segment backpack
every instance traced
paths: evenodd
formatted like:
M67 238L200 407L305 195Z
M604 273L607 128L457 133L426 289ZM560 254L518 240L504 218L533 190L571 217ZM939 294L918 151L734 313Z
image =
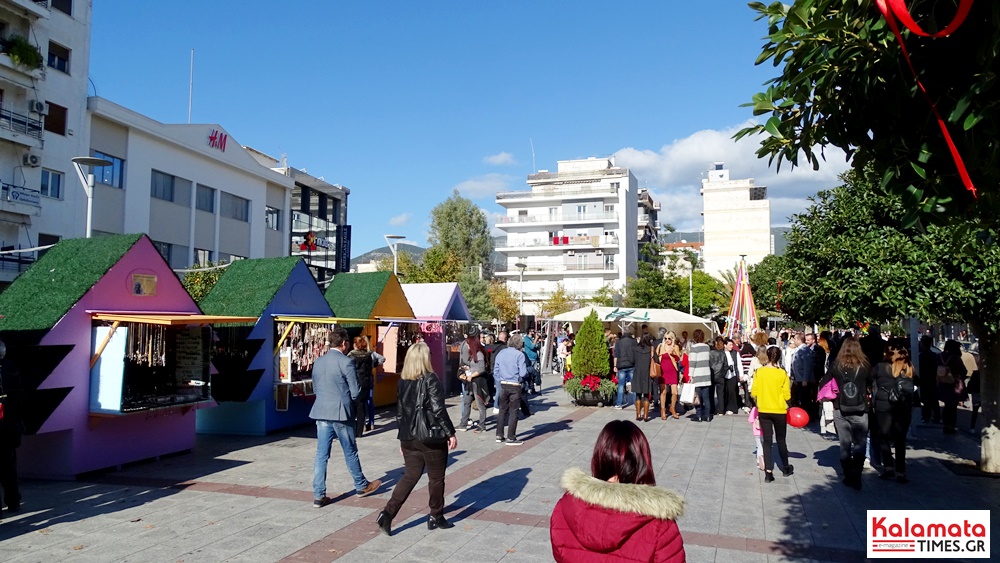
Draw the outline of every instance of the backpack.
M937 366L936 381L939 383L947 385L951 385L955 383L955 379L948 365L948 362L942 361L942 363Z
M864 414L867 410L867 403L865 394L865 390L858 382L860 368L857 367L853 378L849 378L845 375L843 384L840 388L839 397L839 408L842 414Z
M887 395L888 402L892 404L908 403L912 401L913 394L915 393L915 384L911 378L902 374L895 378L893 385L886 389L883 389Z

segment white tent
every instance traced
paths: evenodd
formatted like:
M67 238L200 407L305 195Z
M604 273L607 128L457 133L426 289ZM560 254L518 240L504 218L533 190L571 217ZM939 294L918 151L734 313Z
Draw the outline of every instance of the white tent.
M648 325L650 333L655 337L657 330L662 327L675 332L679 337L683 331L687 331L690 339L696 329L701 329L705 331L706 343L717 331L717 325L712 321L673 309L645 309L641 308L589 306L555 316L552 319L561 325L569 322L573 328L573 332L577 332L581 323L592 311L596 311L599 318L606 328L618 324L624 331L633 327L637 328L644 324Z

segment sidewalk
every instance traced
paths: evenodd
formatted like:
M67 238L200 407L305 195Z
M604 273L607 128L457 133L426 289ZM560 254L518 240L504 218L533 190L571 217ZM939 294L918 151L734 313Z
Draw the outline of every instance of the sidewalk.
M567 466L587 467L597 432L612 418L634 418L634 411L573 407L551 376L552 385L531 400L536 414L518 424L523 447L496 445L491 417L486 434L461 433L447 473L447 516L457 527L430 532L426 529L426 478L421 481L395 521L393 537L379 535L373 521L403 471L390 410L379 413L376 430L359 440L360 456L367 477L385 482L377 495L357 499L337 446L329 465L328 493L337 502L320 510L312 507L311 483L316 430L309 426L265 437L200 436L195 452L137 464L72 482L27 481L22 484L24 501L20 514L6 515L0 525L0 560L14 562L88 561L197 562L426 561L485 562L552 561L547 518L562 493L558 480ZM866 471L862 493L842 486L833 467L838 466L838 443L813 431L790 429L788 442L796 475L765 484L752 454L753 440L745 415L717 417L710 425L684 419L639 423L652 443L658 485L677 490L687 498L686 514L679 520L689 561L857 561L864 558L865 509L1000 509L1000 480L958 475L941 462L958 462L978 456L978 443L968 435L944 436L939 427L917 425L908 455L910 485L879 481L874 470ZM459 421L458 398L448 400L452 420ZM1000 559L1000 549L994 541L993 556Z

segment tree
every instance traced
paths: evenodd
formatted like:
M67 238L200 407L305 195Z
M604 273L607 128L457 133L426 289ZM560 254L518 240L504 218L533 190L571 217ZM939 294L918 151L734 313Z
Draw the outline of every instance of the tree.
M419 277L418 269L421 261L411 253L399 248L395 262L396 267L403 283L416 283L409 280L415 275ZM375 261L375 267L377 271L393 271L394 263L394 258L390 255L381 257Z
M427 249L422 256L415 277L419 280L413 280L414 283L431 283L458 282L461 274L468 269L461 255L440 245L434 245Z
M725 288L722 282L701 270L694 270L690 282L691 289L693 293L693 314L702 317L707 317L715 314L723 307L728 305ZM684 311L688 311L689 293L689 280L687 276L678 276L673 281L677 292L682 295L682 305L674 308Z
M640 261L637 268L636 277L627 279L626 286L626 294L624 300L624 305L629 307L646 308L680 308L686 305L687 299L686 291L682 293L678 284L673 282L676 276L666 274L661 268L660 263L655 263Z
M496 308L493 303L490 294L490 282L479 278L478 273L466 272L458 276L458 285L464 297L471 316L475 320L482 320L489 321L496 317L498 313Z
M963 319L970 323L978 337L984 362L981 381L985 426L981 449L981 469L1000 474L1000 346L997 339L1000 334L1000 266L1000 228L980 228L978 236L968 236L965 230L931 224L921 230L900 226L908 208L901 197L880 192L877 188L880 178L874 169L865 174L853 170L842 176L845 184L817 195L807 212L794 216L786 255L785 282L782 286L782 310L796 320L847 325L863 319L879 323L908 315L926 319Z
M574 310L577 306L577 302L574 296L568 293L565 288L561 283L557 283L555 289L546 300L541 303L540 308L540 313L543 318L551 318L559 314Z
M757 155L798 166L801 158L818 170L826 145L842 148L852 158L855 171L870 166L880 186L905 201L904 224L913 225L920 217L937 221L946 216L974 216L996 224L1000 206L1000 143L993 142L1000 134L1000 83L996 79L1000 49L1000 2L975 2L965 21L948 38L924 38L904 29L902 38L928 95L922 96L898 42L871 0L796 0L791 4L753 2L748 5L768 24L768 36L756 64L770 61L781 73L767 83L767 90L754 95L751 104L755 115L769 116L765 123L741 129L736 138L752 134L765 134ZM954 1L923 0L908 3L918 25L936 32L956 16ZM933 100L979 192L978 200L967 190L928 100Z
M613 285L609 283L596 290L590 298L582 300L581 305L586 305L603 306L607 307L614 306L614 297L620 292Z
M225 264L222 262L209 262L205 265L195 264L190 268L197 271L186 272L181 280L182 285L197 304L212 290L225 269L215 267Z
M572 353L572 368L575 374L582 375L595 375L601 377L606 377L610 373L609 351L603 335L603 326L595 311L591 312L585 319L576 335L574 347Z
M463 268L483 268L484 277L491 278L493 265L491 259L494 248L493 241L485 212L468 199L462 197L456 189L448 199L434 207L431 212L431 224L428 239L433 248L437 247L460 258Z
M775 255L768 255L760 262L748 268L748 277L755 304L758 311L779 311L778 302L778 284L783 282L785 275L785 262L784 257Z
M518 298L505 283L498 280L494 280L489 283L488 292L492 306L497 311L496 318L502 322L510 322L515 321L519 312L519 302Z

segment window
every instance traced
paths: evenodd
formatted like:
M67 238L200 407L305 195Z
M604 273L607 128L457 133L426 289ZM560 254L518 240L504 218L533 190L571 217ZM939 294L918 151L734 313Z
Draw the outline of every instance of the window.
M196 248L194 254L195 263L201 266L205 266L209 264L212 260L213 256L213 252L211 250L201 249Z
M44 196L57 199L61 199L62 193L63 174L62 173L46 169L43 169L41 175L40 193Z
M197 184L196 205L197 209L211 213L215 213L215 189L204 185Z
M270 206L266 206L265 224L266 228L277 231L282 230L282 210Z
M158 199L174 202L174 176L153 170L151 176L151 196Z
M65 73L69 73L70 50L67 48L50 41L48 47L48 58L47 62L48 66Z
M608 205L605 205L604 208L605 213L608 214L614 213L614 207L616 207L612 204Z
M226 253L220 253L220 263L231 263L237 260L245 259L245 257Z
M71 16L72 14L72 0L51 0L50 4L52 8Z
M155 241L151 242L163 258L169 265L170 262L171 248L172 244Z
M44 121L44 130L61 135L65 135L67 126L67 108L46 100L48 107L48 114Z
M121 189L124 189L124 160L120 158L107 154L92 150L92 156L104 159L111 162L111 166L95 167L91 169L95 177L95 181L102 184Z
M550 219L556 218L558 215L558 208L556 207L549 207L548 210L548 214Z
M55 244L60 241L60 237L56 235L45 234L43 233L39 233L38 238L38 246L47 246ZM46 253L48 249L38 251L38 257L39 259Z
M250 201L245 199L222 191L220 201L220 216L229 218L240 221L249 222L250 212Z
M717 172L718 171L724 170L724 163L714 163L714 168Z
M612 190L618 190L620 187L620 182L613 182L609 185L611 185Z
M585 205L577 205L576 210L578 216L582 217L586 215L587 206Z
M762 200L766 199L766 187L751 187L750 190L750 201L758 200Z

